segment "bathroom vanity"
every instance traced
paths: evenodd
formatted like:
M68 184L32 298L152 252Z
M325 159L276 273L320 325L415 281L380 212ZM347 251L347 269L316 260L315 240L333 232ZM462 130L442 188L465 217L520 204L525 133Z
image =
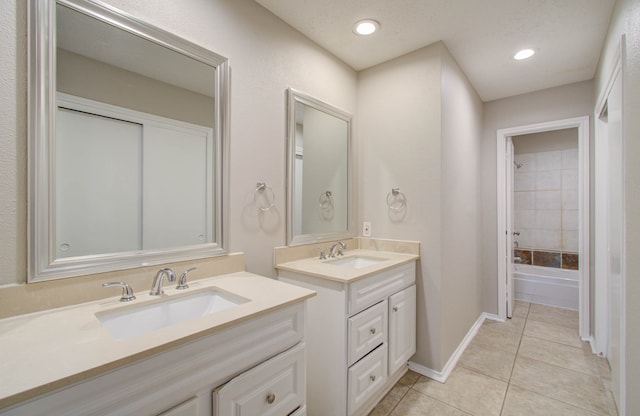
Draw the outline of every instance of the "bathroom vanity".
M305 301L314 295L312 291L245 272L238 273L190 282L188 290L180 291L165 287L166 295L151 297L146 293L136 293L137 300L121 304L116 298L0 320L0 351L4 359L0 363L0 415L171 415L247 415L299 416L306 414L305 367ZM135 313L142 305L146 308L173 299L193 297L215 291L235 303L230 307L175 324L133 335L103 326L100 319L109 314L130 314L129 325L136 325Z
M309 415L367 415L407 370L407 361L415 353L416 339L416 297L415 274L417 255L365 250L354 250L345 253L344 257L322 260L316 258L293 261L276 265L279 280L301 286L317 292L317 296L308 302L307 331L306 339L308 360L307 405Z

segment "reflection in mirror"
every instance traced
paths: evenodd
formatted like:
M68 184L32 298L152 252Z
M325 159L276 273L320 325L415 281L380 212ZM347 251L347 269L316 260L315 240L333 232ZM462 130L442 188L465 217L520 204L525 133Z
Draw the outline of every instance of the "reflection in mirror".
M224 254L225 240L222 212L226 165L224 140L227 111L227 59L106 6L86 0L29 0L30 59L29 133L30 139L30 197L29 282Z
M289 88L288 132L288 243L292 245L351 237L353 221L352 217L350 143L351 115L330 105L295 90Z

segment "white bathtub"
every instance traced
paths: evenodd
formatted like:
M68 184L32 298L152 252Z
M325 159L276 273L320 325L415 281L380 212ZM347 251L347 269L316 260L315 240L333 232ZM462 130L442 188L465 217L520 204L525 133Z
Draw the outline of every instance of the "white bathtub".
M571 270L519 264L513 264L513 280L516 299L577 310L579 301L579 272L576 270Z

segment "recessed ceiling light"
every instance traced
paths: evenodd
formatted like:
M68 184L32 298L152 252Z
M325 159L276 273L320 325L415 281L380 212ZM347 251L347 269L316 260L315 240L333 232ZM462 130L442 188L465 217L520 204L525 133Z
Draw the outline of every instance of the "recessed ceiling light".
M374 20L370 19L367 19L356 22L353 28L354 33L361 35L369 35L374 33L380 26L378 22Z
M519 60L523 60L531 57L535 54L535 50L527 48L528 49L523 49L517 52L513 57L514 59Z

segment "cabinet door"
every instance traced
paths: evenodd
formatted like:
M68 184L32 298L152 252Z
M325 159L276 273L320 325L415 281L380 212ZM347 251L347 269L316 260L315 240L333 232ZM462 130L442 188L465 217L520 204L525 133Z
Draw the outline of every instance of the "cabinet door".
M306 404L305 344L301 343L289 350L245 372L213 392L213 405L216 416L287 416Z
M392 374L405 365L408 360L416 351L416 285L412 286L393 295L389 299L389 374Z

